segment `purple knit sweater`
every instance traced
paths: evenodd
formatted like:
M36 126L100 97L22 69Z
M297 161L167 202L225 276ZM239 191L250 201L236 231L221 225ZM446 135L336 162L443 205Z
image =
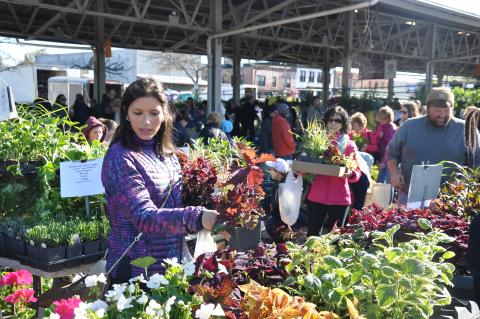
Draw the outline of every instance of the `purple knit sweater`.
M163 272L164 270L160 263L163 259L176 257L181 261L182 255L182 243L187 232L196 232L201 230L201 207L189 207L183 208L181 197L181 169L176 156L164 157L157 156L154 150L155 140L143 141L136 137L135 142L140 148L141 152L136 152L123 146L119 143L111 144L105 156L102 169L102 182L105 189L108 216L111 228L108 240L107 270L113 264L133 241L136 235L140 232L145 233L128 254L127 259L133 260L140 257L149 256L156 258L159 262L149 267L149 273ZM164 208L160 208L168 194L168 185L172 179L173 186ZM141 273L142 269L132 266L132 275L136 276ZM111 274L116 277L116 268Z

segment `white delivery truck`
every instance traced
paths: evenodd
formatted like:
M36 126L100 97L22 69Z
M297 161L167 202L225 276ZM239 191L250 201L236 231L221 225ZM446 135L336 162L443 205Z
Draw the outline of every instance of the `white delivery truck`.
M67 98L67 104L71 106L74 103L76 94L83 94L86 104L90 104L90 100L94 97L94 82L93 78L70 77L64 76L56 76L48 78L48 99L53 102L59 94L64 94ZM116 92L116 96L118 97L122 96L124 84L120 81L106 80L106 93L113 88ZM101 101L97 101L99 104Z
M53 76L63 76L67 75L67 70L68 69L54 66L26 65L22 65L0 72L0 81L5 82L11 89L16 103L31 103L38 97L46 99L48 98L48 79Z

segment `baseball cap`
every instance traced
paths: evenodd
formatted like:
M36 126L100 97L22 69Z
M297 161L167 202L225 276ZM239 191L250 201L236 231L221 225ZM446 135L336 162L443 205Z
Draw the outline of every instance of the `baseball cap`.
M278 103L275 110L281 114L284 114L288 112L289 110L289 108L287 104L283 103L279 103L279 105Z
M453 107L454 103L454 95L450 89L446 87L433 87L427 97L426 102L428 106L431 102L435 102L436 105L440 105L445 104L449 107ZM448 105L447 102L451 103Z
M285 174L289 172L290 168L290 166L288 162L283 159L279 158L277 158L276 161L267 161L265 162L266 166L273 168L280 172Z

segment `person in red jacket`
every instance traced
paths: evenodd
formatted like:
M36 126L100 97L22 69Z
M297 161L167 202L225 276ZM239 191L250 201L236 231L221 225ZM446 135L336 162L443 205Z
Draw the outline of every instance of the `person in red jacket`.
M352 203L349 183L354 183L358 181L361 175L359 166L353 171L347 170L342 177L318 175L314 179L307 197L308 201L307 205L308 223L308 227L307 236L318 236L323 227L326 232L331 230L335 224L341 226L348 207ZM323 121L328 129L335 134L335 138L332 142L344 155L348 156L352 155L355 160L357 159L357 148L354 142L350 140L348 135L349 127L349 117L346 111L340 105L327 110L324 114Z
M290 125L288 119L291 115L288 105L283 103L279 103L276 107L275 114L273 114L272 123L272 138L275 156L287 160L293 159L293 155L295 152L296 146Z

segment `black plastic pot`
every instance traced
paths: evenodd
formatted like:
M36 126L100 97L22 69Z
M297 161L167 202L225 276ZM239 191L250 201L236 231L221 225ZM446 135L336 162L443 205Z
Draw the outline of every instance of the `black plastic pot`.
M99 258L99 254L100 250L101 242L100 240L96 240L94 241L84 242L83 247L84 245L84 254L85 256L83 260L86 263L94 262L98 260Z
M71 245L66 247L66 259L67 257L66 266L69 267L75 267L79 266L82 262L82 258L79 258L82 256L83 250L83 245L81 244L77 244L75 245Z
M252 229L241 227L235 227L232 231L232 235L229 244L230 248L235 249L242 252L248 250L257 248L260 243L261 239L261 232L260 223L258 223L256 228Z
M7 258L15 259L20 255L26 255L26 245L24 241L17 239L16 239L9 237L4 237L5 241L5 253Z
M0 257L5 257L5 248L6 250L5 243L5 238L3 234L0 234Z
M108 242L106 238L102 238L101 240L100 238L100 251L106 251L108 247Z
M28 244L27 247L27 255L28 259L26 259L26 264L34 268L39 268L39 247L37 246L33 246Z
M57 263L57 262L65 259L66 253L66 249L64 245L59 247L44 248L40 247L39 250L39 262L40 269L47 271L57 271L63 269L64 263Z

